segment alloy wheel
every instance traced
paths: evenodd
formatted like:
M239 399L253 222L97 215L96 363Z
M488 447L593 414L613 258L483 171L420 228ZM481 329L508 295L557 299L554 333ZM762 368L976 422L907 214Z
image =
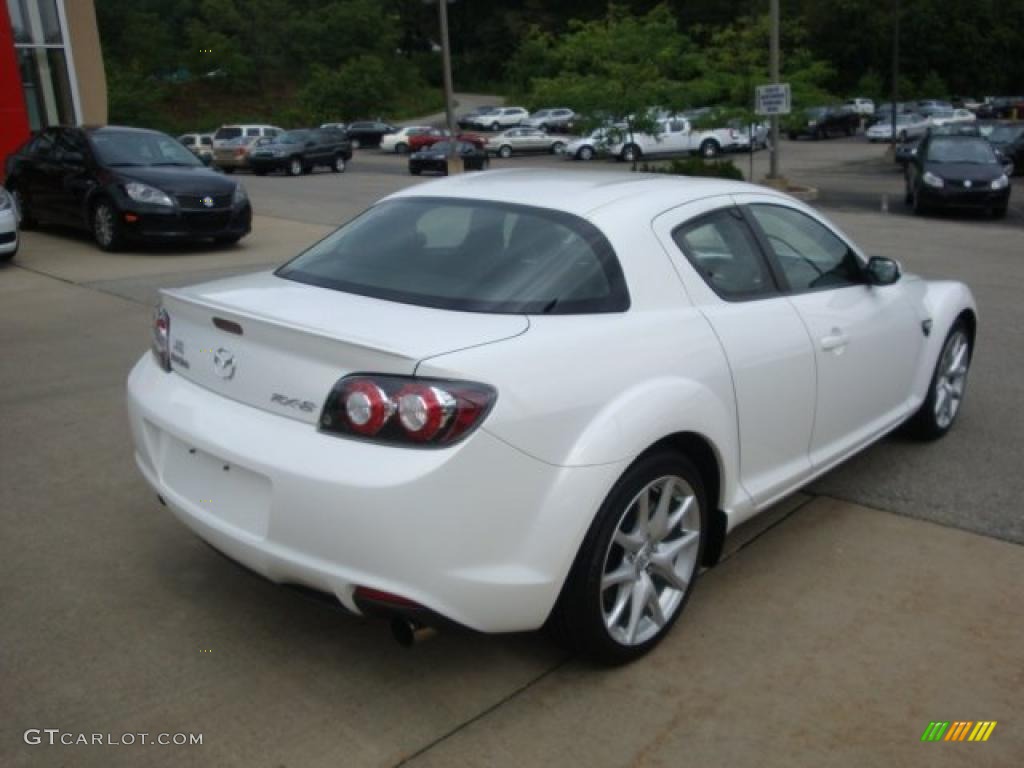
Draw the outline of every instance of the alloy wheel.
M656 635L677 613L696 570L701 532L701 517L698 498L693 488L682 477L670 475L657 478L645 486L626 507L620 519L605 556L600 588L601 608L606 630L612 639L624 646L639 646Z
M943 430L951 425L958 412L963 398L970 359L970 345L966 334L962 329L958 329L948 339L943 349L935 385L934 411L936 424Z
M93 222L94 235L96 240L100 247L106 249L111 247L115 237L115 228L114 213L110 206L106 203L101 203L96 206L94 213Z

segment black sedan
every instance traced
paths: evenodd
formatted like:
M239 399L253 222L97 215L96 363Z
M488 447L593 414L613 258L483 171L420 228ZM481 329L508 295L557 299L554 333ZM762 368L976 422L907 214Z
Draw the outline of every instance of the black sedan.
M438 142L409 155L409 170L412 175L419 175L425 171L438 172L447 175L448 169L449 142ZM485 170L489 165L489 159L486 152L470 142L459 141L457 145L457 152L466 170Z
M6 159L6 187L14 194L21 212L23 229L42 221L90 230L99 248L115 251L129 241L183 241L212 240L219 243L235 243L251 230L252 210L243 186L208 168L174 138L156 131L111 126L86 128L49 128L32 138Z
M352 156L351 144L342 132L326 129L300 129L285 132L271 139L263 139L249 154L249 165L255 174L263 175L270 171L281 170L292 176L308 173L318 166L325 166L338 173L345 172L347 162Z
M358 121L348 124L345 130L352 147L356 149L363 147L378 147L384 134L392 133L397 130L396 126L380 121Z
M1002 123L994 125L987 136L989 141L1002 155L1013 163L1016 173L1024 173L1024 123L1019 122L1015 123Z
M1005 216L1010 195L1010 184L1003 161L986 139L975 136L953 135L928 135L921 142L906 169L906 202L918 215L934 207L985 209L998 219Z

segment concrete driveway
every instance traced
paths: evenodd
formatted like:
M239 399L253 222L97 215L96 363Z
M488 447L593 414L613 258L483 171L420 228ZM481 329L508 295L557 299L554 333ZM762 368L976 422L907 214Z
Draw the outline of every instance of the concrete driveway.
M786 502L766 520L778 523L705 575L682 622L653 656L626 668L602 671L568 657L537 635L494 637L446 634L409 652L393 644L382 625L357 620L252 577L218 556L175 522L153 497L133 467L123 407L124 376L149 343L149 316L155 289L277 264L328 230L317 176L294 181L288 193L298 207L304 199L320 223L296 220L266 201L268 185L249 185L257 209L280 217L258 217L254 235L237 248L103 255L77 235L27 233L18 260L0 274L0 766L278 766L771 765L1019 765L1024 749L1024 612L1021 496L1022 373L1020 228L983 222L923 221L845 212L835 218L871 251L891 253L925 275L965 277L978 292L982 315L980 347L962 420L948 439L924 448L892 437ZM202 745L54 745L25 743L29 728L126 741L123 734L202 734ZM995 720L999 724L984 744L919 741L933 720ZM334 175L337 218L363 206L392 182L384 173L369 187Z

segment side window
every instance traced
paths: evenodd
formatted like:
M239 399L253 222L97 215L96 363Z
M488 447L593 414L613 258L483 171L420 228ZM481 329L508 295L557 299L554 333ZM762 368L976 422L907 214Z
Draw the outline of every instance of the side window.
M853 250L842 240L825 226L803 213L786 207L770 205L751 205L750 209L773 251L791 289L795 292L835 288L864 283L861 264Z
M757 298L777 292L773 280L753 235L738 209L730 208L713 212L681 226L673 232L673 239L699 274L718 295L728 300Z
M260 128L246 128L246 136L251 137L258 137L260 134Z

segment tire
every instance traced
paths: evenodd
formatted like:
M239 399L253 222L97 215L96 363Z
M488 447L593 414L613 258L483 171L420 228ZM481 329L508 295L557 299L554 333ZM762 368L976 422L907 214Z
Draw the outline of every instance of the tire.
M361 140L358 138L354 138L350 140L352 149L357 149L361 148Z
M107 252L113 252L119 250L123 244L123 236L117 210L109 200L101 199L93 205L90 218L90 225L94 240L100 249Z
M927 208L922 202L919 193L916 188L911 188L911 207L914 214L918 216L922 216L927 212Z
M796 141L798 137L796 133L794 132L790 132L786 135L788 135L788 139L791 141Z
M993 219L1003 219L1006 217L1008 209L1006 205L994 207L991 213Z
M604 664L623 664L642 656L662 640L682 612L698 576L708 521L706 498L701 476L683 454L665 451L639 458L621 477L602 504L580 548L547 627L557 640L586 657ZM649 513L645 534L638 520L641 500L646 497ZM663 511L658 502L666 488L670 494L667 508Z
M410 174L416 176L417 176L421 175L421 171L420 169L416 169L410 168Z
M404 155L408 154L409 150L408 144L403 142L396 144L395 149L396 154L400 155Z
M960 410L965 393L970 364L973 354L973 343L963 320L958 320L950 330L942 346L929 386L928 394L921 406L906 424L906 431L915 438L928 441L935 440L945 435L952 427Z
M634 144L628 144L622 151L620 155L621 160L625 162L630 162L630 163L638 161L642 155L640 148Z
M286 173L291 176L300 176L304 171L301 159L297 157L294 157L290 159L286 169Z
M584 146L577 151L576 156L578 160L584 161L588 161L594 158L594 152L593 148L588 146Z
M331 167L331 170L336 173L344 173L346 169L346 163L345 158L341 155L336 155L333 160Z
M565 150L565 142L557 141L552 144L551 149L551 153L557 155L563 154Z
M701 143L699 150L702 157L709 159L717 157L720 152L720 147L717 142L709 139Z
M498 153L499 156L504 159L507 159L511 157L513 153L511 147L507 145L504 145L499 148Z
M497 122L493 122L490 127L491 131L493 132L497 132L501 130L501 125Z
M241 235L228 235L214 238L214 242L218 245L225 246L231 246L237 244L243 236Z
M18 225L21 230L29 230L34 229L37 225L36 219L31 215L30 200L22 193L17 186L11 192L14 199L18 214L19 223Z

